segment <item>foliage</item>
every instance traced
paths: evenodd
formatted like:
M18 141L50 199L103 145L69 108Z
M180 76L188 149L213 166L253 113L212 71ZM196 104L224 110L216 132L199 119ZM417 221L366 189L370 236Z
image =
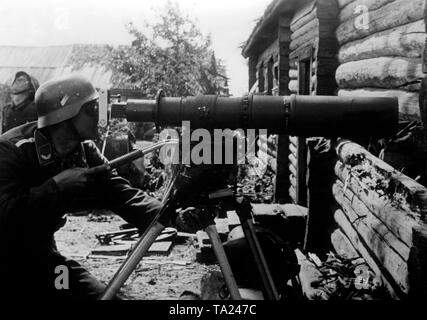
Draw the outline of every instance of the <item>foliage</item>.
M225 75L225 68L220 61L216 60L211 45L210 37L204 37L195 23L181 12L177 3L168 2L165 7L158 10L158 22L146 23L143 29L139 30L133 23L129 23L127 27L129 32L135 39L130 46L123 46L116 48L112 51L111 65L115 71L113 77L113 82L116 87L123 88L139 89L146 93L147 97L153 97L159 88L163 89L168 96L181 96L201 94L214 94L227 92L227 79Z

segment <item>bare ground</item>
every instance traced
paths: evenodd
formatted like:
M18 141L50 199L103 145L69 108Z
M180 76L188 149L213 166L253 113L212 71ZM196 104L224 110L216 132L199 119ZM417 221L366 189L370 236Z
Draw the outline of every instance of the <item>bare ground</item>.
M178 299L185 290L200 294L200 282L203 276L214 270L219 270L218 266L199 263L196 259L197 250L195 240L188 240L184 243L176 243L168 256L151 256L143 259L135 271L129 278L122 289L121 293L124 298L135 300L161 300ZM116 215L105 212L89 212L85 215L69 216L66 225L55 234L58 249L62 254L79 262L98 279L102 282L107 284L124 260L120 259L100 259L86 258L92 249L100 245L95 235L101 233L119 230L119 226L126 222Z

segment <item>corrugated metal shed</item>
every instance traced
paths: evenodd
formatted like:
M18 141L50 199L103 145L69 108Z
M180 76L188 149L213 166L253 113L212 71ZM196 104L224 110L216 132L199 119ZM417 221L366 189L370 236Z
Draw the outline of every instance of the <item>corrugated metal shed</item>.
M73 65L73 56L80 50L84 50L89 48L103 50L107 46L91 45L68 45L66 46L36 47L0 46L0 84L10 84L14 76L17 71L25 71L35 77L42 83L52 78L69 73L74 72L81 74L90 79L95 86L99 88L107 88L111 87L112 70L102 65L91 64L87 63L80 67L76 68Z

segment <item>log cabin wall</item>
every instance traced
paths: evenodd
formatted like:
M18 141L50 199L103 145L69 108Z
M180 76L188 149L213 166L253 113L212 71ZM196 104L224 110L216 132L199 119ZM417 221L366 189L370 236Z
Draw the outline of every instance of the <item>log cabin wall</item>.
M425 76L422 72L422 55L425 39L424 0L319 0L317 1L293 2L294 10L281 15L279 31L259 53L249 57L250 75L249 87L263 94L331 94L362 96L398 96L401 119L420 119L420 110L427 110L427 99L418 99L421 79ZM281 192L285 191L291 195L291 201L298 203L298 190L303 190L297 182L306 174L309 215L306 233L305 250L312 250L313 244L325 246L319 239L328 234L328 244L338 253L345 255L352 253L364 259L375 274L379 276L391 295L396 298L427 298L427 189L415 181L371 154L363 147L347 140L338 140L327 153L318 154L319 145L316 141L303 139L309 157L303 156L298 144L300 139L285 136L274 155L277 159L277 170L276 187L281 184ZM369 19L368 28L359 28L366 20L361 19L359 4L368 7ZM328 226L324 221L332 217L332 223ZM297 163L307 160L303 168ZM427 72L427 59L425 54L425 72ZM281 1L275 0L273 6Z
M427 284L420 280L425 279L427 268L425 260L425 211L426 204L425 200L426 188L374 156L361 146L348 140L338 140L334 147L337 158L334 166L335 180L332 186L332 192L336 202L332 207L336 227L331 234L331 241L333 246L337 251L344 246L348 252L355 249L375 273L379 276L393 298L405 298L414 293L425 295ZM424 240L418 243L418 237Z
M399 108L401 119L413 120L420 119L420 110L418 100L421 80L424 76L422 69L422 56L425 40L425 25L424 16L425 0L338 0L340 11L338 16L339 20L339 25L335 32L339 46L338 58L340 64L336 73L336 78L339 88L338 94L342 96L396 96L399 100Z
M332 184L332 192L336 203L332 207L336 227L331 234L331 243L334 248L345 247L355 249L365 260L376 274L380 276L391 295L396 298L401 298L426 296L426 280L427 267L425 255L426 242L425 211L426 204L425 199L426 188L371 154L364 148L350 141L338 141L335 146L337 161L334 168L336 181ZM422 56L426 35L424 16L425 0L338 0L339 8L339 25L336 30L336 35L339 46L338 56L339 66L336 72L336 80L339 88L338 95L345 96L396 96L399 100L399 111L401 120L420 120L421 116L419 99L421 82L424 77L422 65Z

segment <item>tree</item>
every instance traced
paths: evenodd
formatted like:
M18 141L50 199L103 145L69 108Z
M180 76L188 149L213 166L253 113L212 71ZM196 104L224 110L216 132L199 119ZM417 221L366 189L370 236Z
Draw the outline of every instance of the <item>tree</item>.
M116 72L114 72L113 81L116 87L139 89L146 93L148 97L153 97L159 88L163 89L168 96L181 96L201 94L228 94L226 71L225 67L221 61L217 60L211 47L211 41L209 36L205 37L191 19L182 13L177 3L168 2L165 7L158 10L159 18L157 22L145 23L144 30L138 30L133 23L129 23L127 27L129 31L135 38L131 46L122 46L113 50L111 64Z

